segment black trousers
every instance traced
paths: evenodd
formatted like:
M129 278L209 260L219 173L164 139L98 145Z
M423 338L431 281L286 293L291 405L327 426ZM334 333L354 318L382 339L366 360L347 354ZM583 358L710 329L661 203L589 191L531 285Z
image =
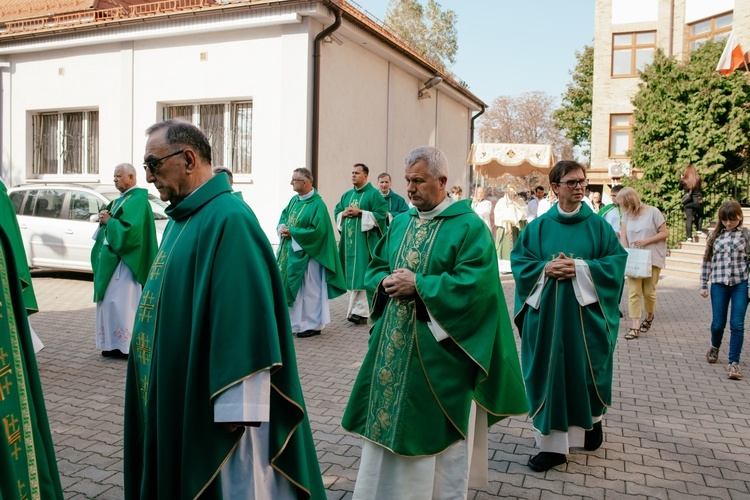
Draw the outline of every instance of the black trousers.
M684 205L686 234L687 239L692 239L692 232L693 226L695 224L696 232L700 232L702 228L703 216L703 204L692 202Z

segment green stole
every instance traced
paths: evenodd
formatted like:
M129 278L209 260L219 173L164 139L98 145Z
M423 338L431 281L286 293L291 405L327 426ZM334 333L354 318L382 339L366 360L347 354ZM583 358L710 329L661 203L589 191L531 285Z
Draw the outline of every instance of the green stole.
M28 326L25 310L21 297L20 281L15 271L12 254L5 253L12 249L4 239L0 238L0 284L2 291L0 298L0 498L25 498L36 499L63 498L54 453L36 361Z
M310 196L304 199L294 196L282 213L279 223L287 226L293 239L302 247L302 251L294 252L291 239L283 238L277 253L277 260L286 294L288 307L293 305L307 269L308 262L311 257L325 269L328 296L329 300L346 293L346 286L332 226L325 203L316 191Z

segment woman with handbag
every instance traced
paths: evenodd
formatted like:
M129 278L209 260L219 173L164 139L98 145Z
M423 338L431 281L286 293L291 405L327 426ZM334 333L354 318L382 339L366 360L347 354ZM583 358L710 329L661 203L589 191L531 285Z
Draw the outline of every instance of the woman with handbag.
M740 356L744 339L745 315L748 305L748 265L750 261L750 231L743 227L743 213L740 205L735 199L723 202L718 211L718 223L713 233L709 236L702 266L700 294L705 298L709 294L708 281L712 282L710 290L712 307L711 336L711 346L705 357L710 364L717 362L731 301L729 354L728 359L728 378L735 380L743 379L739 367Z
M694 164L689 164L681 176L679 186L684 192L681 200L685 214L685 222L687 242L693 242L692 230L694 224L697 232L701 232L703 217L702 181L696 170Z
M656 286L658 282L660 270L664 267L666 255L666 241L668 237L668 230L663 215L657 208L642 203L637 193L634 189L627 187L618 192L617 199L622 210L621 233L621 242L624 247L651 251L651 275L647 277L627 277L628 289L628 308L632 326L625 336L626 340L638 339L641 333L645 333L649 331L652 325L656 308ZM641 316L642 302L646 312L646 318L639 324Z

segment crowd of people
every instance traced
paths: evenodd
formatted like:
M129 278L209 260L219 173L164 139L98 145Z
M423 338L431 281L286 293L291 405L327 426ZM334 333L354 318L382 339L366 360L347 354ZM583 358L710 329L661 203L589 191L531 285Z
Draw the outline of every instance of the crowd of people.
M362 438L362 453L353 498L465 498L470 487L483 487L488 481L488 428L507 416L527 414L531 418L538 450L527 466L540 472L565 463L573 448L595 451L604 442L604 417L612 402L613 367L625 278L628 286L629 341L649 332L656 318L656 288L666 252L667 228L660 210L642 203L635 189L614 187L610 204L604 205L598 192L588 200L586 168L575 161L559 161L549 173L549 193L539 185L529 197L508 187L494 207L481 186L465 201L459 186L448 189L448 160L440 149L426 145L410 152L403 163L408 201L392 191L390 173L380 174L374 187L365 163L352 165L352 188L342 195L331 217L308 168L295 168L290 181L294 194L279 218L275 253L251 209L233 189L231 171L212 166L211 145L201 129L178 119L149 126L144 157L145 178L168 204L169 224L158 247L146 189L138 188L136 170L130 163L116 166L113 182L122 195L100 212L92 257L97 345L103 356L126 358L124 481L125 498L326 498L297 367L294 339L319 336L331 321L329 300L350 292L346 320L367 325L371 337L340 425ZM26 459L0 463L0 490L35 486L43 498L62 498L27 316L37 308L14 217L5 203L0 234L0 269L5 299L0 304L0 366L30 374L15 380L13 398L0 397L4 423L34 430L33 443L5 440L0 448L6 458L20 449ZM723 203L704 255L700 294L711 297L713 316L707 362L717 363L728 314L730 323L728 378L738 379L748 295L749 238L738 202ZM625 277L628 249L649 253L648 277ZM498 275L512 271L516 290L511 321ZM688 169L682 178L692 205L700 186ZM517 354L512 323L521 337L521 357Z

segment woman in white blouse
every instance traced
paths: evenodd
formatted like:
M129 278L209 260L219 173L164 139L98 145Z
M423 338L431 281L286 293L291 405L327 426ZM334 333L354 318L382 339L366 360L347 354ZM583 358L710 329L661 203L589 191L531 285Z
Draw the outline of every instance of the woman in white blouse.
M666 241L668 237L668 230L662 213L655 207L642 203L637 193L633 188L625 187L616 196L622 210L621 233L621 243L626 248L645 249L651 251L652 267L652 275L647 278L627 278L628 288L628 310L633 325L625 336L626 340L637 339L641 333L645 333L649 331L652 325L656 308L656 287L658 283L660 270L664 267L666 255ZM642 302L646 312L646 318L639 324L642 312Z

